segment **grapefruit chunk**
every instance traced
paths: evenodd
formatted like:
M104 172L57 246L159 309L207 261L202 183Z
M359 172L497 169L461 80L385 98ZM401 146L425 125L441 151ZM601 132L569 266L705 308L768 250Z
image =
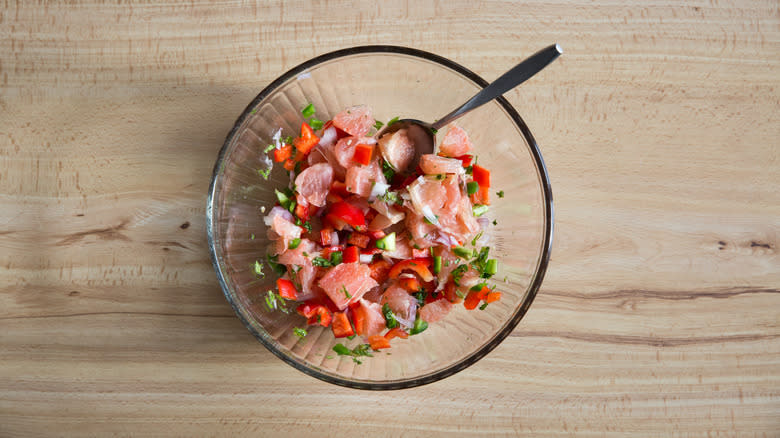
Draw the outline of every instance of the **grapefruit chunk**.
M447 132L440 145L439 150L444 156L451 157L457 157L468 154L472 149L472 144L468 137L467 133L461 128L455 124L451 124Z
M341 263L328 271L319 281L319 285L338 308L341 310L345 309L349 304L358 301L366 292L379 285L371 276L371 269L366 265L355 263Z
M333 119L333 123L336 127L353 136L363 136L368 133L374 123L371 108L365 105L359 105L348 108L336 115Z

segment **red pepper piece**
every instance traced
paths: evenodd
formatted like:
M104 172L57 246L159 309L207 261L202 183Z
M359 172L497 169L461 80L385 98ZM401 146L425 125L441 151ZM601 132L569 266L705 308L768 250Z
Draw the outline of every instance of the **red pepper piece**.
M360 248L365 249L370 241L370 237L364 234L356 232L352 232L347 241L348 244L356 246Z
M491 303L500 300L502 295L501 292L489 292L486 297L485 300L487 303Z
M407 291L411 293L417 292L421 289L421 285L419 281L416 277L400 277L399 280L399 285Z
M360 253L359 252L359 248L355 246L347 246L343 253L342 258L342 263L351 263L358 262Z
M407 339L409 336L407 332L398 327L397 327L388 331L384 336L388 341L395 338L395 337L399 337L403 339Z
M377 350L389 348L391 347L388 339L381 335L374 335L368 337L368 341L372 349Z
M320 234L320 244L323 246L329 246L331 243L331 236L334 231L331 227L325 227L321 229Z
M365 226L365 216L360 208L343 201L332 204L329 209L329 215L341 220L347 224L357 229Z
M309 207L298 203L295 208L295 215L303 221L304 221L308 220L309 216Z
M432 259L428 258L416 258L414 259L404 260L395 264L389 273L389 278L398 278L402 271L406 270L410 270L418 274L423 281L428 282L433 280L433 276L428 267L432 264Z
M490 187L490 171L478 165L473 165L473 172L472 176L474 181L476 181L481 187L488 188Z
M294 285L290 280L279 278L276 282L278 290L279 295L283 298L291 300L297 300L297 291Z
M279 148L273 150L273 160L276 162L283 162L288 159L292 156L292 145L286 144Z
M336 312L333 314L333 318L331 327L335 338L342 338L354 335L354 331L347 316L345 312Z
M300 137L296 138L293 142L296 149L305 155L319 142L319 138L315 135L313 130L309 124L304 121L301 126L301 132Z
M359 164L368 165L371 161L373 153L374 145L358 144L355 149L353 156L353 160Z

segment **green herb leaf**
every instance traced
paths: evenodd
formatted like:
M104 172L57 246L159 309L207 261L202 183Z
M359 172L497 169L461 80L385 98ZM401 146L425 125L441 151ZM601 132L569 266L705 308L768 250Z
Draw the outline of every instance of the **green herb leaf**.
M451 274L452 276L453 281L455 285L460 286L460 281L465 273L468 269L468 266L464 264L461 264L454 269Z
M395 123L396 123L401 119L397 116L388 121L387 125L388 127Z
M282 143L285 144L290 144L290 146L293 142L293 138L292 136L288 136L284 138Z
M332 265L329 260L323 258L318 256L319 257L315 257L312 261L313 266L323 267L331 267Z
M347 348L347 347L340 343L338 343L333 347L333 351L337 353L339 355L351 355L351 350Z
M318 119L314 118L313 117L310 121L310 125L313 130L317 130L321 129L324 125L324 122Z
M291 203L293 202L288 194L282 192L277 189L275 189L275 193L278 201L281 206L286 209L289 210Z
M381 121L375 120L375 124L372 126L378 131L385 125Z
M382 312L385 319L387 328L391 329L399 326L399 324L394 314L387 303L385 303L382 308Z
M310 102L301 112L303 116L307 118L312 116L313 114L314 116L315 110L314 105Z
M488 305L490 303L484 302L479 306L479 310L485 310L485 309Z
M504 196L504 191L503 190L496 192L496 193L499 198L503 198Z
M386 160L382 160L382 168L383 174L388 182L392 181L393 178L395 174L395 170Z
M330 265L335 266L341 263L342 263L343 257L343 253L339 251L335 251L337 252L332 252L330 255Z
M479 190L479 185L476 181L472 181L467 183L467 192L470 196L471 195L475 193Z
M271 144L269 144L264 150L264 151L262 152L267 153L275 149L275 145Z
M477 241L482 237L483 233L483 231L480 231L472 240L471 242L472 246L476 246Z
M265 180L267 180L272 170L272 167L270 167L266 169L257 169L258 174Z
M492 223L493 223L494 226L497 226L498 222L497 224L497 220L494 219Z
M349 340L351 340L355 338L357 336L353 334L354 335L352 335L345 337Z
M350 299L351 297L351 296L345 286L346 285L342 285L341 291L342 291L347 299Z
M304 338L307 334L307 332L305 329L297 327L296 326L293 330L293 332L296 336L300 338Z
M264 278L265 276L264 272L263 271L263 266L259 261L255 261L254 265L254 269L255 275L259 277L260 278Z
M250 235L250 239L253 240L255 239L255 237L254 233L251 233Z
M293 238L288 245L288 249L295 249L300 245L301 241L301 239L299 238Z
M420 291L413 294L413 296L417 299L418 305L418 307L423 307L425 303L426 293L425 291Z

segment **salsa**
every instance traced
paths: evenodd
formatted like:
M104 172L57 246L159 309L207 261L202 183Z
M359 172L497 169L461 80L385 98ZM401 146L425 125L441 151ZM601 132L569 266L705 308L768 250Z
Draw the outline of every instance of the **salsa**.
M276 188L277 204L263 217L272 243L265 261L278 276L275 291L267 291L265 298L269 310L295 311L307 321L294 329L295 336L306 337L306 324L330 327L335 338L361 337L366 343L350 349L339 343L334 350L340 355L351 355L356 362L375 351L391 347L391 340L420 334L447 315L456 304L483 310L502 296L489 281L498 271L497 261L491 258L485 231L491 224L484 215L489 209L490 171L478 164L468 134L458 126L450 123L436 154L423 154L414 168L415 144L405 128L376 138L370 134L385 125L374 118L368 105L350 107L325 122L318 120L312 103L301 111L304 119L296 136L282 137L281 128L273 137L274 144L265 148L266 162L281 164L290 176L289 186ZM259 172L267 180L271 167ZM257 261L255 271L262 276L262 265Z

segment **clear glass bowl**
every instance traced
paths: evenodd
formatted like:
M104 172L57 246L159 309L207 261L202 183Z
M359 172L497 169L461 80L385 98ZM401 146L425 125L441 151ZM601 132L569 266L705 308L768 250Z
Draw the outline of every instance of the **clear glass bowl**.
M329 383L364 389L398 389L426 384L454 374L479 360L507 337L527 311L541 283L549 258L553 224L551 191L546 170L536 142L515 109L503 97L472 112L458 121L474 142L479 164L491 170L492 202L488 216L498 224L489 228L491 256L499 260L499 272L494 278L503 298L485 309L469 311L457 304L448 316L419 335L392 342L392 347L356 364L351 357L337 355L331 348L340 341L351 348L361 340L334 339L330 328L311 326L307 337L298 339L291 328L306 325L303 316L267 311L263 294L275 286L273 274L259 280L253 270L254 261L264 259L268 242L260 207L270 208L275 203L274 187L286 185L288 178L281 166L276 166L267 182L257 172L264 167L260 156L280 126L285 135L295 135L301 124L300 109L313 102L319 119L327 120L345 107L367 103L374 111L375 119L386 121L396 116L433 121L464 102L488 83L473 72L443 57L413 49L391 46L366 46L337 51L314 58L290 70L265 88L246 108L227 137L216 163L208 197L207 228L211 256L224 294L243 323L266 348L293 367ZM501 200L494 194L501 189L505 194Z

